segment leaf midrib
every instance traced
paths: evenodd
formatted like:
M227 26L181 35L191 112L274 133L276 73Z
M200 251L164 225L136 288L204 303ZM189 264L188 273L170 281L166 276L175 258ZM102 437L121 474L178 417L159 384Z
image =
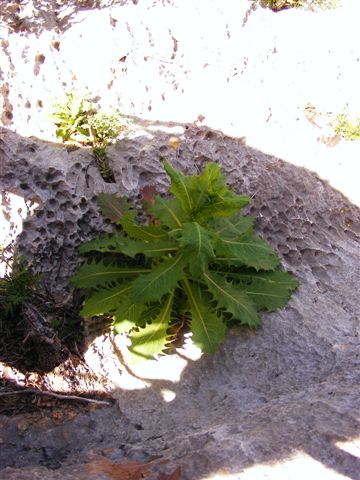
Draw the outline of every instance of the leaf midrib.
M159 273L158 275L145 285L141 292L136 296L139 298L144 291L149 289L153 284L153 283L158 281L161 277L165 275L172 269L182 260L183 256L183 253L176 258L175 256L174 260L176 260L170 264L168 268L160 272Z
M272 248L265 245L262 245L258 243L252 242L239 242L223 239L222 238L222 242L225 243L233 245L246 246L250 246L254 248L258 248L269 251Z
M204 273L204 276L221 292L227 297L231 299L237 304L239 305L247 311L249 315L253 315L253 312L250 310L237 299L230 294L214 281L208 274Z
M154 332L148 337L149 341L158 333L161 328L163 328L164 320L168 315L169 311L171 311L172 302L174 294L174 292L171 292L168 299L164 309L161 312L159 316L159 321L157 322L157 326Z
M290 280L288 281L279 281L259 276L256 272L256 275L249 273L248 274L244 273L231 272L223 271L217 271L217 273L230 276L234 278L248 278L256 280L259 280L268 283L279 285L287 285L291 286L290 284ZM225 258L216 258L216 260L225 260ZM226 258L226 260L230 260L233 258Z
M111 271L105 272L107 271L100 272L96 272L86 275L86 277L92 277L108 275L112 275L120 273L123 274L132 274L143 273L147 273L151 271L150 269L132 269L130 270L119 270Z
M203 327L203 329L208 339L209 344L213 344L213 343L206 327L206 323L203 318L203 316L201 312L198 307L198 305L194 297L189 283L187 279L183 279L182 283L191 303L196 311Z

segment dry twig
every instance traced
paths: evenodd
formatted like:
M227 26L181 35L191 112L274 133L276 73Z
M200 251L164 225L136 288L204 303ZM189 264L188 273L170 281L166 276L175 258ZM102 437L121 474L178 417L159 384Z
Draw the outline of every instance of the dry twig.
M34 389L25 389L23 390L16 390L9 392L0 392L0 397L26 393L52 397L57 399L64 400L82 401L95 404L102 405L106 405L110 406L111 402L104 401L87 398L73 395L66 395L54 393L55 392L42 391Z

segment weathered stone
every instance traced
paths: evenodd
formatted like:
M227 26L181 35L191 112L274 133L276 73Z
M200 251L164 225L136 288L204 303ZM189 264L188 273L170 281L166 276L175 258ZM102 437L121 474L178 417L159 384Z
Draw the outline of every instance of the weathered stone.
M155 364L150 381L143 366L137 373L135 388L146 385L147 389L128 391L124 386L125 368L110 377L120 411L114 407L85 414L72 421L41 423L29 427L1 418L0 476L9 480L24 479L90 478L86 465L93 452L118 462L125 458L146 463L156 455L170 473L180 464L184 480L211 478L215 472L240 480L314 478L323 480L360 479L359 448L360 369L359 365L360 209L313 173L278 159L308 166L359 205L359 142L341 142L332 147L336 114L348 103L354 114L359 112L358 0L347 0L341 10L316 13L290 10L276 14L261 8L250 10L250 2L207 0L191 4L182 0L99 1L67 1L67 8L59 8L60 2L34 0L6 6L1 13L0 86L1 122L11 130L0 129L0 188L40 204L25 221L19 244L53 293L66 296L69 278L80 261L76 248L82 241L110 228L99 215L95 197L100 191L115 192L135 199L142 186L149 183L164 192L169 182L161 166L160 155L188 173L197 171L209 160L219 162L236 192L249 194L255 199L249 210L256 218L256 231L270 242L283 258L283 265L299 278L301 285L285 310L263 315L263 328L254 335L242 330L231 330L218 354L195 361L176 355ZM236 136L247 136L243 141L206 128L173 124L141 122L137 132L107 149L116 184L103 182L90 150L68 151L65 147L24 136L34 135L54 141L54 127L49 118L53 102L70 90L100 98L99 105L105 110L120 106L122 113L149 119L204 123ZM176 372L164 378L160 371L164 364ZM97 363L115 362L110 354ZM322 111L325 124L312 116ZM187 365L180 375L179 364ZM346 25L339 35L339 25Z
M300 279L300 287L285 310L263 316L263 327L255 336L237 329L230 331L219 353L188 364L178 383L164 380L152 380L149 388L139 391L114 391L122 413L130 424L121 426L121 436L126 431L126 455L134 459L141 452L143 462L160 453L174 465L182 465L183 479L195 479L225 468L234 474L258 463L280 461L301 450L334 472L359 480L359 459L338 447L335 442L356 438L360 432L357 416L360 407L359 384L359 311L358 293L360 285L359 256L360 210L312 173L250 148L244 142L204 128L189 126L177 135L181 144L177 150L172 149L172 133L154 132L151 141L144 134L132 139L127 139L108 149L117 184L105 184L94 167L87 168L92 159L88 152L80 150L68 154L65 147L56 147L34 139L26 139L6 130L1 131L2 181L8 190L21 190L20 184L26 181L27 188L22 190L25 198L40 197L43 213L30 219L20 240L23 251L31 255L34 265L42 268L53 285L58 281L65 282L78 261L76 246L83 240L106 228L98 213L94 198L101 190L130 194L134 198L144 184L157 185L163 192L168 181L159 161L160 154L188 173L198 171L210 160L219 162L235 191L253 196L254 201L249 210L256 218L256 231L273 245L283 258L283 265ZM116 445L120 431L109 420L105 412L93 417L91 432L84 423L82 433L87 439L75 460L68 451L67 461L75 463L81 459L90 444L94 445L101 429L107 446ZM172 402L166 403L161 393L166 388L177 395ZM30 447L37 437L34 432L25 443ZM59 229L54 228L53 222L59 222ZM70 438L76 433L70 429Z

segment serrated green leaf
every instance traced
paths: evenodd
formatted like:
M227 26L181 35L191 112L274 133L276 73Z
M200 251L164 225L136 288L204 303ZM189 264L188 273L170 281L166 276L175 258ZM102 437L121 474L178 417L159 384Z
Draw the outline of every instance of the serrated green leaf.
M180 171L175 169L171 166L169 162L165 161L164 166L165 170L170 177L171 180L170 191L177 198L181 205L183 210L187 213L191 213L194 207L193 199L191 198L190 191L193 176L186 176Z
M168 240L159 240L156 244L147 242L142 240L138 240L130 239L120 234L110 234L105 237L98 238L84 244L79 249L81 253L87 253L92 251L96 251L104 253L121 253L130 257L134 258L137 254L141 253L150 258L165 255L168 253L175 253L178 249L176 242Z
M149 225L141 226L136 224L134 211L129 211L123 215L119 223L120 223L124 230L128 235L130 237L150 242L156 242L166 238L167 233L164 229L159 226L155 225Z
M108 288L102 288L94 292L86 299L85 304L80 313L84 316L93 316L108 313L115 310L119 303L124 297L124 296L128 295L131 289L131 285L126 284L124 285L118 285L114 287Z
M103 237L100 237L88 242L84 243L78 250L82 253L86 253L94 251L105 253L121 253L128 256L133 257L138 253L135 242L130 240L122 234L114 233L116 234L109 234Z
M192 201L194 205L193 210L193 218L195 219L201 216L206 217L203 213L205 207L209 207L215 201L224 197L229 190L224 176L221 172L219 165L209 162L205 167L203 171L200 175L187 177L189 180L189 188Z
M232 315L234 320L237 320L243 324L246 324L252 327L256 327L260 326L260 320L257 314L255 304L249 297L246 292L242 291L230 282L226 281L224 277L217 273L204 273L204 277L209 291L210 291L217 303L219 308L222 308Z
M202 227L196 222L183 223L183 229L181 238L179 240L180 245L192 254L190 264L190 271L192 275L198 275L207 268L209 261L215 257L213 246L213 239L214 235L208 230Z
M269 311L273 311L286 305L290 299L292 291L298 287L299 283L292 275L287 272L281 271L274 271L256 272L246 271L243 273L223 272L223 274L238 281L238 287L245 291L256 305L257 309L261 309Z
M177 286L178 281L183 277L183 272L186 262L183 253L176 256L166 259L160 264L154 267L150 273L143 275L134 281L131 298L136 303L141 303L160 300L162 296Z
M120 267L113 265L106 265L103 261L97 262L93 261L92 263L85 263L71 279L71 283L76 286L82 288L92 288L100 286L110 285L112 282L131 277L135 278L140 274L149 272L149 269L137 267Z
M204 205L200 211L194 216L194 219L201 222L207 220L212 217L228 217L235 214L242 208L252 201L249 197L245 196L238 195L228 190L225 195L221 196L217 196L211 197L208 203Z
M276 268L279 263L279 259L270 245L258 237L254 234L246 234L241 237L232 239L228 238L220 238L215 247L217 257L216 261L225 262L232 265L243 265L254 268L257 270L270 270Z
M210 161L206 165L203 171L197 178L196 183L199 183L201 185L206 185L206 189L209 195L224 195L228 190L225 176L221 173L221 169L219 165ZM200 202L196 202L197 208L201 203L201 195L199 198Z
M191 321L190 325L193 334L192 339L195 345L203 351L207 353L213 353L218 349L219 345L223 342L225 334L226 326L221 317L218 316L210 307L209 299L201 289L197 283L191 283L186 279L181 282L188 300L191 316Z
M189 221L189 217L183 210L180 203L177 199L166 200L159 196L156 196L155 203L150 209L150 211L154 216L158 220L167 227L171 229L182 228L183 222Z
M164 166L171 179L170 190L175 196L180 203L183 210L191 219L201 223L205 222L209 217L220 216L229 216L239 211L239 209L248 204L251 200L250 197L238 195L231 191L226 184L226 180L217 164L209 162L203 171L199 176L192 175L186 176L181 172L176 170L166 161Z
M143 304L136 304L132 302L129 296L122 299L118 305L116 310L113 316L114 318L114 328L117 333L127 333L133 328L137 326L141 326L147 321L143 319L143 313L148 309L147 305Z
M231 191L227 185L225 176L221 173L221 169L217 164L209 162L200 176L194 178L193 183L195 187L192 193L195 206L193 218L199 222L206 221L210 218L222 216L227 217L239 211L244 206L248 204L251 200L248 196L238 195Z
M194 212L195 214L200 211L206 203L208 203L210 197L214 195L220 195L226 191L227 189L226 183L221 173L220 167L214 163L208 163L205 167L201 175L194 177L192 181L191 196L194 203Z
M251 232L253 227L254 218L250 216L244 216L237 214L229 218L216 218L210 222L211 227L213 228L217 235L221 236L221 238L240 238L243 234Z
M114 194L100 193L97 198L98 203L103 216L116 223L119 222L123 214L129 210L129 206L125 197L118 197Z
M171 314L173 302L174 294L172 291L165 299L159 312L155 315L149 315L147 319L149 323L146 323L144 328L139 328L136 330L131 332L130 363L135 363L142 360L150 359L163 352L169 342L167 332L171 318Z
M114 329L117 335L118 334L128 334L134 328L134 324L130 320L124 319L124 320L117 322L114 325Z
M170 253L173 254L177 252L179 248L176 242L168 241L160 241L155 244L150 244L144 245L139 253L143 253L147 257L151 258L155 257L164 256Z

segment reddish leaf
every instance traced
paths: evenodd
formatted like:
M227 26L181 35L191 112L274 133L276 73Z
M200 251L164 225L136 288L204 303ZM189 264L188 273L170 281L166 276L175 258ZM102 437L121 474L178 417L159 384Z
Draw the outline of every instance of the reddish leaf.
M98 203L100 207L102 213L105 217L114 222L118 222L127 209L127 203L125 198L121 197L116 197L115 194L100 193L97 198Z
M96 456L97 460L94 461L87 464L86 467L90 474L100 474L104 473L113 480L141 480L147 478L151 473L151 464L143 464L135 461L123 462L120 463L111 461L104 457ZM170 480L177 480L176 476L175 479Z
M158 192L157 192L155 187L154 186L146 185L146 186L142 188L141 193L140 191L143 201L148 205L146 206L150 206L154 205L155 201L155 198Z
M181 476L180 478L181 472L181 468L179 465L172 473L168 475L161 472L158 477L158 480L181 480Z

